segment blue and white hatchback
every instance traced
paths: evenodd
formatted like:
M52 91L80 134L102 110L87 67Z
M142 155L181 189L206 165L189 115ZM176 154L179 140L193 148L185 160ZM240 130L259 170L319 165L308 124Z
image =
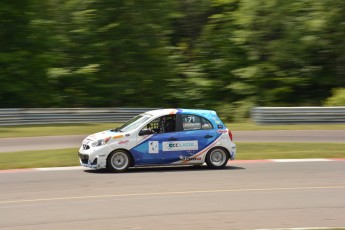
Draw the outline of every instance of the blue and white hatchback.
M131 119L120 127L90 135L83 140L82 145L79 150L79 156L81 165L86 167L99 169L103 168L107 168L115 172L121 172L125 171L130 167L160 165L201 165L205 163L211 168L224 168L229 159L234 160L236 153L236 146L232 141L232 133L219 118L215 111L207 110L181 109L160 109L146 112Z

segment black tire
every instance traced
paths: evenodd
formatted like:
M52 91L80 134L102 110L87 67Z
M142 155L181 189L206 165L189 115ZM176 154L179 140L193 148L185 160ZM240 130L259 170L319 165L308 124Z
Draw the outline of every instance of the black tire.
M132 159L129 153L125 151L121 150L115 150L108 156L107 163L107 168L112 171L115 172L125 172L129 167L132 163Z
M208 167L211 168L216 169L220 169L225 167L229 159L229 155L225 149L218 147L216 147L210 150L209 151L206 156L206 162Z

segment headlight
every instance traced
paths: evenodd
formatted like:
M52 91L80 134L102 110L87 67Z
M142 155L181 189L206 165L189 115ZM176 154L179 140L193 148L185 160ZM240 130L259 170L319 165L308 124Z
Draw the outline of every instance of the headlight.
M91 145L92 146L94 147L103 145L107 143L110 139L112 137L105 137L107 138L100 139L92 142Z

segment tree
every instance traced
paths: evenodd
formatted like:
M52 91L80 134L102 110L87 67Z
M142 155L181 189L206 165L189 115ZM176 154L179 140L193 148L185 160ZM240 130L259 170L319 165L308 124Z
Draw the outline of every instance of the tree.
M0 49L0 82L0 99L2 107L32 107L45 106L49 105L49 85L47 85L46 70L48 68L50 61L46 54L46 40L37 33L34 20L37 15L37 10L38 6L34 0L27 0L16 2L5 0L0 2L0 42L2 45Z
M327 106L345 106L345 88L338 88L333 90L333 95L330 97L326 99L325 104Z
M319 105L330 96L333 88L345 87L344 13L345 3L341 0L327 0L319 2L308 0L291 1L275 0L197 0L179 1L121 0L117 1L105 0L24 0L19 3L5 0L0 3L0 41L3 45L0 49L0 107L95 107L104 106L181 107L212 108L222 112L230 119L247 116L251 106Z

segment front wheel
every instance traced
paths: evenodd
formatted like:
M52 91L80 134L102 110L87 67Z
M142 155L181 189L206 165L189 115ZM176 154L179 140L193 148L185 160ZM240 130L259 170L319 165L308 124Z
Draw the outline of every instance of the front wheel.
M227 163L229 159L229 156L226 151L221 148L216 147L216 148L211 149L208 153L206 157L206 162L208 167L211 168L217 169L224 168Z
M107 162L107 168L112 171L115 172L122 172L126 171L129 167L131 163L131 158L127 152L121 150L117 150L115 151L109 155Z

